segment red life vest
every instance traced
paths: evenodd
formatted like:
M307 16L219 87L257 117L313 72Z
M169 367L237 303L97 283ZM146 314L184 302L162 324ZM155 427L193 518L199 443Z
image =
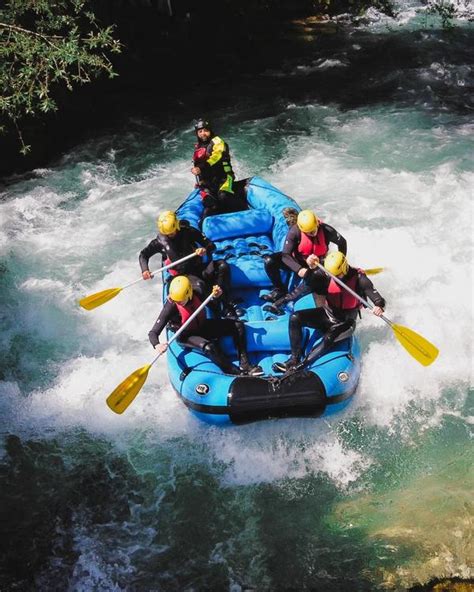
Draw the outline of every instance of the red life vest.
M207 156L207 151L206 147L199 145L201 144L196 144L193 156L193 161L195 166L198 166L200 162L201 163L207 162L208 154Z
M313 254L319 257L322 257L326 255L328 251L325 235L320 221L319 229L316 236L312 237L302 232L301 233L301 238L298 247L298 253L306 259L309 255Z
M174 268L171 268L167 270L170 274L170 275L175 276L180 275L178 271ZM164 263L164 266L166 266L172 263L171 259L167 258L163 263Z
M328 288L328 294L325 296L330 307L335 309L350 310L357 309L361 307L360 301L347 291L341 287L331 278ZM354 291L356 286L359 275L363 271L358 270L347 282L343 280L346 285Z
M176 302L175 303L180 315L182 324L186 322L192 314L202 303L200 299L194 294L191 300L187 302L184 306ZM192 332L197 331L206 319L206 314L204 308L193 320L186 330Z

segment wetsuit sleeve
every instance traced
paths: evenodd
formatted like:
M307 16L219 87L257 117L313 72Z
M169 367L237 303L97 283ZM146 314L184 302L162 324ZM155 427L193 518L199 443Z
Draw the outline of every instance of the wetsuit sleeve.
M283 246L282 253L282 262L296 274L303 266L294 258L292 254L297 251L301 236L301 234L297 226L295 224L288 232Z
M228 149L225 142L219 137L215 136L211 141L208 148L208 156L206 160L206 165L211 167L218 163L222 159L224 154Z
M159 342L159 336L169 321L173 319L176 314L176 305L172 302L167 299L163 308L152 329L149 331L148 336L151 344L154 348Z
M212 253L216 248L215 244L199 231L191 226L189 230L190 232L190 241L198 244L206 249L207 256L210 258Z
M358 281L356 287L356 292L362 297L371 301L374 305L379 307L384 308L386 303L384 298L380 294L374 287L370 279L364 274L359 274Z
M139 263L142 271L149 271L148 263L150 258L154 255L158 253L163 254L162 247L161 243L155 238L140 252L139 259Z
M326 243L332 242L333 244L337 245L339 251L346 255L347 253L347 242L345 238L341 235L331 226L325 223L322 223L323 231L326 239Z

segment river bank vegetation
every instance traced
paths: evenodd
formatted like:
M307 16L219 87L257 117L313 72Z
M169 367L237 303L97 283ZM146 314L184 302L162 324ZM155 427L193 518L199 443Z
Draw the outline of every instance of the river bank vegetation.
M184 0L40 0L10 0L0 11L0 77L2 92L0 99L0 140L3 145L0 175L41 166L64 149L80 140L84 133L111 125L124 116L157 109L164 110L168 101L176 101L187 88L261 68L272 60L272 54L280 56L285 46L295 41L295 22L304 32L304 18L311 18L326 22L343 13L357 18L371 8L393 16L394 10L390 0L298 0L289 4L280 0L244 1L239 3L210 1L200 5ZM432 9L440 12L447 23L455 16L456 9L442 0L433 0Z

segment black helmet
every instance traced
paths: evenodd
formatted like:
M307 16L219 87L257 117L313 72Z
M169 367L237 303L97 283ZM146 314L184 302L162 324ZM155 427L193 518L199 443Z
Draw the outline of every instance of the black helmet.
M202 118L201 118L197 120L194 126L195 132L196 132L201 129L206 129L211 130L211 128L210 123L206 120Z

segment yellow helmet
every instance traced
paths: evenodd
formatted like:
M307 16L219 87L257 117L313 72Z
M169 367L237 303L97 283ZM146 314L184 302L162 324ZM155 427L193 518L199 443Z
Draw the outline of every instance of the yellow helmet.
M346 257L343 253L338 251L334 251L329 253L325 259L324 264L325 269L331 273L337 276L341 274L346 275L349 269L349 265Z
M297 225L300 230L305 233L311 233L317 231L319 225L319 221L313 211L309 210L303 210L299 212L297 219Z
M172 234L176 232L180 229L180 224L175 212L171 211L165 211L160 214L157 220L157 225L158 229L161 234L166 235Z
M169 292L169 296L173 301L178 302L189 301L193 295L193 291L191 283L187 276L177 276L170 282Z

